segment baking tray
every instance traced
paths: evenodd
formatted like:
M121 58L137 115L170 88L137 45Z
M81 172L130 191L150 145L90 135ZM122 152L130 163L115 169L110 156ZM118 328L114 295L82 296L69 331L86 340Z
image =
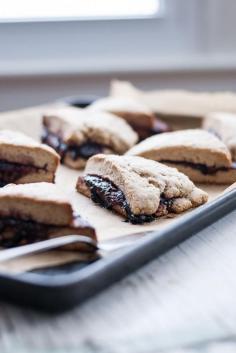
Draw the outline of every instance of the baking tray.
M130 273L151 260L161 255L170 249L202 229L211 224L236 208L236 188L226 192L214 200L192 211L177 219L171 224L156 231L151 231L144 233L145 236L135 240L132 244L119 250L108 254L92 263L73 263L55 267L16 274L0 273L0 299L10 301L27 307L31 307L50 312L58 312L67 310L77 305ZM77 106L80 104L77 100Z
M143 237L128 247L113 253L90 264L69 264L50 269L46 269L34 272L28 272L16 275L0 274L0 298L22 305L29 307L34 307L43 310L53 312L65 311L80 303L135 270L149 261L161 255L170 249L202 229L211 224L236 208L236 189L232 189L213 201L198 208L192 211L184 217L177 220L171 225L162 230L149 232Z

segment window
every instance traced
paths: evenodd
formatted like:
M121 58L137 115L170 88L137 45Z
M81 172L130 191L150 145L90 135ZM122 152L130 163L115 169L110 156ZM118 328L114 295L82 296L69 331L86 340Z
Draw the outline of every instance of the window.
M156 16L161 14L161 0L49 0L34 1L30 0L6 0L1 6L0 17L0 21L8 22L21 21L23 22L28 21L63 20L94 19L143 18Z
M188 57L199 48L198 39L204 28L201 21L202 3L197 0L59 0L6 0L1 2L0 13L0 77L4 76L65 75L86 75L106 73L106 74L145 71L151 72L157 68L170 65L169 61L177 62L178 57Z

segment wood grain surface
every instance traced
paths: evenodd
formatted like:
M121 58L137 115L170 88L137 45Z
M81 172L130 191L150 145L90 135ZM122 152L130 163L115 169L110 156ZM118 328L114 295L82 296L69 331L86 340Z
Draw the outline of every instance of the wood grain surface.
M159 258L155 260L102 293L73 310L56 316L43 314L32 311L14 307L5 303L0 303L0 353L24 352L45 353L54 352L65 353L69 352L92 353L128 352L143 353L155 352L188 353L192 352L217 353L230 353L236 351L236 282L235 278L236 266L236 210L225 217Z

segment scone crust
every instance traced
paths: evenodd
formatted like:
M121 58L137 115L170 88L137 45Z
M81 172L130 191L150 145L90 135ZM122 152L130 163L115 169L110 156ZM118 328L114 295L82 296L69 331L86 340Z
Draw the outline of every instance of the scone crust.
M221 112L217 112L219 113L211 113L207 115L206 116L203 121L203 128L212 132L218 135L230 150L231 154L233 160L236 161L236 114Z
M35 166L37 168L44 169L49 172L55 172L60 160L59 156L53 149L46 145L37 142L31 138L22 133L16 131L8 130L0 130L0 160L4 160L9 162Z
M32 220L41 223L60 226L69 225L73 223L73 212L71 204L61 191L55 184L42 182L42 183L23 184L21 185L10 184L0 189L0 217L14 217L26 220Z
M214 135L201 129L194 129L190 130L184 130L173 132L168 132L148 138L132 148L127 153L127 155L133 155L140 156L158 161L179 161L203 164L210 167L212 166L219 167L230 167L232 163L230 152L224 143Z
M145 105L133 99L125 97L106 97L97 100L90 105L88 109L95 110L100 110L116 112L117 111L123 111L141 113L149 114L153 112Z
M89 140L109 147L116 153L123 154L137 142L138 138L137 134L134 131L124 120L106 112L89 112L87 109L75 111L75 108L65 107L67 108L62 108L51 111L45 112L43 118L43 123L46 128L53 133L61 135L62 138L65 143L80 145Z
M151 110L145 105L132 99L119 97L120 98L109 97L99 99L90 105L87 109L91 111L105 111L116 115L122 118L131 124L136 124L136 125L151 129L153 126L155 120L155 116Z
M41 171L41 169L34 172L32 172L21 177L14 181L15 184L23 184L36 183L43 182L50 183L54 183L55 181L55 172L49 172L42 169Z
M207 201L207 194L203 191L195 187L188 177L173 168L170 168L160 163L139 157L127 156L104 155L100 154L93 157L88 160L85 170L85 175L96 175L110 180L123 192L132 212L136 215L143 214L153 215L156 212L160 203L161 194L168 198L173 198L173 212L180 213L187 209L201 204ZM79 180L77 186L77 190L82 192Z
M48 238L52 238L69 235L82 235L87 236L91 238L95 241L97 241L96 231L92 225L84 219L80 217L75 217L77 218L73 218L71 225L59 227L61 226L54 226L50 227L48 234ZM88 249L86 245L82 243L76 243L74 244L68 245L64 247L67 250L72 250L87 251Z
M167 166L178 169L178 171L188 176L193 182L207 184L219 184L217 185L223 184L221 185L233 184L236 180L236 168L231 168L227 170L219 170L212 174L205 174L200 171L200 170L192 168L186 165L177 164L173 163L165 163Z

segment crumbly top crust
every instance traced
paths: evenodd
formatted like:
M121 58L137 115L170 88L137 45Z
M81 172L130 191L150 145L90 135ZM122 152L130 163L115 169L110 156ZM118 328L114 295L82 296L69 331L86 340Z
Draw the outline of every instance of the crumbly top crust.
M202 129L192 129L188 130L183 130L174 132L170 132L152 136L143 141L132 148L126 153L129 155L137 155L159 161L180 161L203 164L208 166L231 167L232 162L229 150L221 140L212 134Z
M120 97L105 97L107 98L98 99L87 108L89 110L97 110L106 111L114 113L119 112L129 112L145 114L152 114L152 112L146 105L139 102L130 98Z
M128 202L132 212L135 214L154 214L158 208L161 196L168 198L175 198L174 205L176 212L181 212L192 207L203 203L207 201L207 194L203 191L199 189L190 181L188 177L183 174L178 172L177 169L168 167L160 163L139 157L129 156L103 155L99 154L89 159L86 166L85 174L89 174L101 176L110 180L123 192Z
M57 155L55 151L47 145L39 143L32 138L20 132L11 130L0 130L0 147L3 145L17 146L22 147L20 146L33 148L35 147L39 147L44 150L48 151L55 155Z
M205 118L203 122L203 128L209 130L211 130L217 134L224 142L230 150L234 160L236 159L236 114L227 113L223 112L217 112L219 113L214 113L208 114Z
M10 184L0 189L0 216L11 217L18 217L24 219L30 219L37 222L56 225L70 225L73 219L73 212L72 207L68 199L63 194L61 190L57 185L51 183L41 182L40 183L24 184L14 185L16 184Z
M44 182L40 182L38 183L20 184L18 185L14 184L10 184L0 189L0 198L4 196L13 197L20 197L29 199L35 201L51 201L54 203L65 205L70 203L61 190L56 184Z
M137 142L138 138L137 134L133 130L124 120L111 114L104 112L91 112L87 110L78 109L70 107L64 107L44 113L43 124L52 132L60 135L64 142L69 143L74 143L79 145L89 140L95 142L108 146L115 152L120 153L124 153Z
M40 168L46 167L47 170L55 170L59 162L59 157L57 153L50 147L44 144L39 143L30 137L22 133L17 131L7 130L0 130L0 159L5 160L12 162L26 164L30 164Z

